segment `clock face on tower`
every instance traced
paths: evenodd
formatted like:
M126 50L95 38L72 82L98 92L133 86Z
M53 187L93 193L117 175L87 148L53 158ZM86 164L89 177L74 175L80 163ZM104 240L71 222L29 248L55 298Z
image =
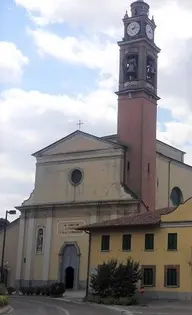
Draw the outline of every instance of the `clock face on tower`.
M129 25L128 23L127 30L128 35L132 37L133 36L137 35L139 33L140 29L140 24L137 22L131 22Z
M146 33L147 37L151 40L153 39L153 31L152 27L148 24L146 26Z

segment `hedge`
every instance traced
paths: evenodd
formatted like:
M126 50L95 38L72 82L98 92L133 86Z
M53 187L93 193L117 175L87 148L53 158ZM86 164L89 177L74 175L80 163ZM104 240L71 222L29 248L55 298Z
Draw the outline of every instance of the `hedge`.
M62 283L54 283L50 285L37 286L35 287L31 286L25 287L20 287L19 290L23 295L34 295L38 296L40 295L44 296L61 297L65 292L65 285ZM19 291L12 287L8 287L7 289L7 293L10 295L17 291Z

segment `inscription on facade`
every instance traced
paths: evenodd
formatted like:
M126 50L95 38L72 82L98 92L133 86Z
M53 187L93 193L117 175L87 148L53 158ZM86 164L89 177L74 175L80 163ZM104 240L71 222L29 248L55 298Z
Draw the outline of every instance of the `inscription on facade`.
M76 230L77 228L82 226L86 224L85 223L84 221L61 221L59 222L58 223L57 229L57 233L59 236L63 236L68 235L66 236L84 235L84 231L80 231Z

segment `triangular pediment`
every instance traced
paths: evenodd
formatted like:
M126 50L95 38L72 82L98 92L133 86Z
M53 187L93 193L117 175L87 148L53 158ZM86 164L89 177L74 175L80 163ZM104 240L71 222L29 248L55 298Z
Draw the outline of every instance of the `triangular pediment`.
M81 131L77 131L61 139L46 147L39 151L34 153L33 156L38 157L38 156L47 155L63 154L75 152L92 151L110 149L114 148L121 147L121 145L114 143Z

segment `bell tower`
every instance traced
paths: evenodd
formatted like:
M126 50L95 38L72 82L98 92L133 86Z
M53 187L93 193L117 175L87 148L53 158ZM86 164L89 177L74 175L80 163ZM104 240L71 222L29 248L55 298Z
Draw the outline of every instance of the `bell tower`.
M155 44L154 38L156 25L153 18L149 19L149 5L143 1L139 0L131 3L131 17L126 13L123 19L124 27L124 38L118 43L120 50L119 89L116 93L118 96L118 139L128 147L126 155L126 168L124 176L125 180L125 184L137 194L148 208L150 210L155 210L156 172L156 129L157 101L159 98L157 95L157 61L160 50ZM141 211L146 211L145 207L141 205Z

